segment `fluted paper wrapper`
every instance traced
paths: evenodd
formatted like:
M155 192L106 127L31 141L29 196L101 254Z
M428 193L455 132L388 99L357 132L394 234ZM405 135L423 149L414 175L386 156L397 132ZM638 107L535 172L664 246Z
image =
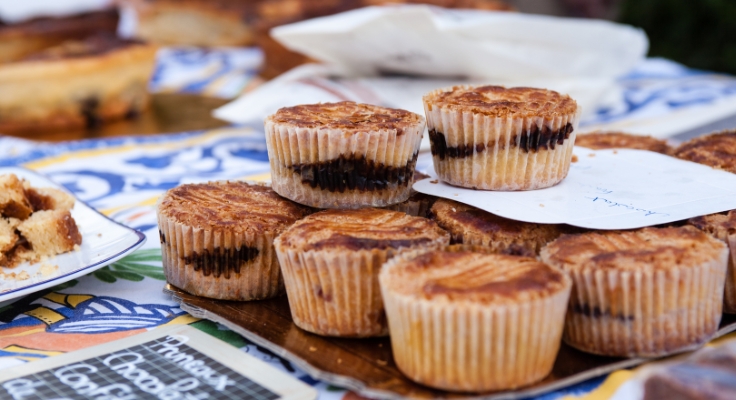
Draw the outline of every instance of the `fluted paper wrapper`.
M727 239L730 254L727 271L727 274L724 292L724 312L733 314L736 313L736 234L730 234Z
M303 329L320 335L358 337L384 336L389 334L378 279L379 273L384 263L395 255L434 250L448 244L450 237L444 236L422 245L413 248L357 250L334 249L317 251L300 251L284 248L277 238L276 251L283 274L292 317L296 325Z
M469 112L463 112L430 105L424 102L428 130L442 133L447 147L466 146L470 153L455 158L447 155L443 158L438 153L437 143L430 134L434 166L439 178L450 184L463 187L490 190L529 190L549 187L558 183L568 175L580 112L548 119L538 117L519 118L515 117L493 117ZM573 131L562 144L554 143L554 150L550 144L547 149L523 150L519 143L525 136L528 144L534 142L530 130L537 126L540 130L546 127L557 133L569 123L573 126Z
M394 359L399 369L412 380L436 388L455 391L486 391L512 389L527 385L542 379L550 373L559 349L567 303L570 293L568 289L547 298L516 304L486 306L467 303L443 303L413 298L388 291L383 292L386 311L391 333L391 339Z
M714 234L716 238L721 240L727 244L729 249L729 257L723 299L723 312L732 314L736 313L736 234L730 234L725 231L721 231Z
M277 193L298 203L317 208L344 208L383 207L407 200L410 195L413 173L424 127L423 120L415 126L406 128L400 134L391 130L366 131L347 134L337 129L321 129L286 126L267 121L265 127L268 152L271 167L272 187ZM375 164L403 169L404 183L399 185L397 176L388 176L386 189L377 189L371 185L364 188L357 188L358 182L346 182L336 176L325 175L320 177L326 184L344 188L336 190L322 189L318 184L313 187L305 181L302 173L296 172L293 167L303 165L312 165L337 159L341 156L361 156ZM367 177L361 175L354 177L359 180Z
M387 251L321 251L301 252L290 250L278 251L291 312L295 324L303 329L320 335L358 337L385 336L388 332L378 281L378 274L382 265L389 256Z
M716 259L701 265L643 272L596 269L584 269L577 271L568 271L573 279L573 290L567 315L563 339L570 345L583 351L601 355L623 357L645 357L665 355L695 348L709 340L717 331L722 315L722 298L726 272L727 252L723 251Z
M275 234L268 232L243 234L219 229L204 229L191 227L174 221L159 213L158 222L162 237L162 253L164 273L168 282L192 294L205 297L226 300L246 300L265 299L279 295L285 292L277 258L273 246ZM258 253L253 259L246 259L237 251L244 246L257 249ZM213 256L200 258L204 268L195 269L195 265L185 260L195 254ZM205 276L205 268L215 269ZM239 273L234 269L239 264Z

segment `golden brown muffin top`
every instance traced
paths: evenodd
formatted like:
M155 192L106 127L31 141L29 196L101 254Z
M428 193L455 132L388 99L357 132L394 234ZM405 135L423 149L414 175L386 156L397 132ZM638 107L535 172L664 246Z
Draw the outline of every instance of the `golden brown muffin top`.
M419 247L449 243L449 235L432 221L425 218L410 216L402 212L371 208L352 210L329 210L318 212L297 222L277 238L277 246L282 246L289 249L301 251L340 250L380 250Z
M267 118L267 122L304 128L339 129L348 132L361 132L377 130L395 130L399 134L403 133L405 129L421 127L425 120L419 115L405 110L388 108L348 101L334 103L324 103L304 105L282 108Z
M663 154L670 154L672 149L665 141L648 136L635 135L622 132L595 132L586 134L577 134L574 145L596 150L603 149L611 149L622 148L646 150L656 152Z
M571 282L564 272L529 257L494 254L486 254L468 251L453 251L449 249L424 253L417 256L401 257L384 266L381 281L383 288L399 294L422 299L433 299L458 302L469 302L487 304L506 304L549 297L571 286Z
M736 210L732 210L726 213L719 213L696 217L689 220L689 223L699 229L712 235L721 240L726 240L728 236L736 234Z
M222 181L197 184L184 184L167 191L159 202L158 212L183 225L204 229L223 228L237 232L250 233L279 232L310 213L310 209L281 197L268 186L234 181Z
M637 230L617 232L592 232L576 235L564 235L544 247L540 254L541 259L546 263L572 270L589 268L637 271L668 270L672 268L693 266L712 261L725 251L725 244L691 226L673 228L645 228Z
M574 114L577 109L577 103L570 97L551 90L522 87L507 88L500 86L455 86L450 88L433 91L423 97L424 102L432 111L432 107L446 108L457 111L470 111L492 117L538 117L549 118Z
M435 202L430 210L431 218L437 222L440 227L450 232L453 238L457 240L469 234L483 238L483 243L500 242L511 244L521 242L532 242L536 243L532 251L536 253L545 244L571 229L571 228L560 225L529 223L504 218L466 204L441 198Z
M691 161L727 171L732 173L736 173L736 130L731 130L699 137L684 143L674 150L674 156L678 158Z

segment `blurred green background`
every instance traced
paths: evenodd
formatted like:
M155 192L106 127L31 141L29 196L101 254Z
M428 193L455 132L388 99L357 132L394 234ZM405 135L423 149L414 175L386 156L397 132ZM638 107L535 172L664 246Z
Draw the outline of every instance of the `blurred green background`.
M622 0L617 19L621 22L644 28L650 40L650 55L668 58L682 63L693 68L730 73L736 75L736 0Z
M564 16L607 19L633 25L644 29L651 40L649 56L672 59L692 68L736 74L736 0L505 0L520 11L525 12Z

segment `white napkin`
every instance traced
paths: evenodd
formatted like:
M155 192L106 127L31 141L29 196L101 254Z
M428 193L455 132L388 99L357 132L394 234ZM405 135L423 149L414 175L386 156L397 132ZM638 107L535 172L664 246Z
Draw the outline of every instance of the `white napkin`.
M611 79L627 72L642 60L648 48L648 41L643 31L630 26L599 20L575 19L517 13L468 10L455 10L419 5L399 5L393 6L365 8L279 27L272 30L272 36L287 47L321 61L343 66L358 75L368 75L380 72L389 72L419 75L492 80L520 80L547 78L584 78Z
M272 36L286 46L325 63L299 67L215 111L213 116L234 123L258 123L281 107L310 103L350 100L422 112L421 96L430 90L462 83L541 87L569 94L579 103L584 114L593 112L608 97L617 97L616 77L628 71L643 59L649 45L645 34L638 29L605 21L563 18L515 13L471 10L453 10L421 5L401 5L365 8L279 27L272 30ZM378 77L379 72L389 72L424 77Z

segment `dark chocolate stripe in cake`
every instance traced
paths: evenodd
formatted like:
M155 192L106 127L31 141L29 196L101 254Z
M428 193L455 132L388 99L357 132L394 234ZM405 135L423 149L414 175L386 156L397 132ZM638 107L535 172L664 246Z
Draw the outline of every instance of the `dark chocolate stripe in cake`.
M586 304L576 304L572 306L572 311L578 314L581 314L591 318L600 318L604 317L609 318L614 318L624 322L633 320L635 318L633 316L621 315L612 315L610 311L604 311L597 307L592 307Z
M207 249L201 254L194 252L190 255L182 258L187 265L193 265L195 271L202 271L203 276L208 276L212 275L217 278L223 275L227 279L231 277L231 272L240 273L240 268L242 264L252 260L258 256L259 252L258 248L244 246L236 250L234 249L228 249L216 248L211 252Z
M540 149L554 149L557 144L562 145L566 139L568 139L573 130L572 124L568 123L556 131L552 131L549 127L545 126L540 129L536 124L528 131L514 137L511 144L513 146L517 146L526 152L532 151L536 152ZM431 151L434 156L438 156L442 161L446 158L466 158L483 152L487 149L495 146L495 143L490 143L468 144L457 146L448 146L444 134L433 129L428 131L431 144Z
M389 185L404 186L408 185L412 180L418 154L416 152L406 165L402 167L387 166L365 158L365 156L343 155L336 159L317 163L302 164L294 165L290 167L294 172L301 175L302 183L307 184L314 188L318 187L322 190L327 190L331 192L343 192L347 190L374 191L387 189Z

